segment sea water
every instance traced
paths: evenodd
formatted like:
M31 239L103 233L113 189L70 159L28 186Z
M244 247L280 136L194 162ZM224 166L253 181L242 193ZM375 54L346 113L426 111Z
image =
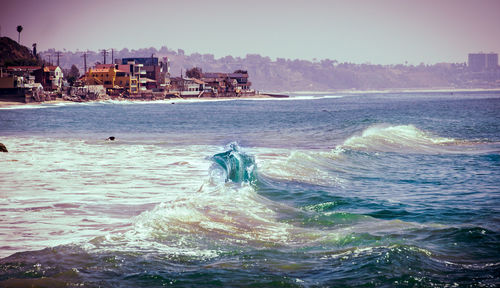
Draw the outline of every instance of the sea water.
M359 94L298 93L287 99L219 101L99 102L55 105L47 104L0 109L0 140L10 151L0 155L0 287L162 287L167 286L190 287L328 287L430 286L443 287L498 287L500 279L500 92L380 93Z

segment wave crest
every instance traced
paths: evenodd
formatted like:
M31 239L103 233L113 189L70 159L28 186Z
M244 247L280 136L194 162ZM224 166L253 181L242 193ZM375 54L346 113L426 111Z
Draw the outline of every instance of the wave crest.
M355 150L362 150L380 152L403 152L407 151L422 152L444 152L443 147L457 143L456 139L436 136L429 132L421 130L412 125L399 125L395 126L377 125L368 128L363 131L361 135L352 136L345 141L339 148L345 148Z
M224 152L216 154L211 158L217 166L223 169L225 177L225 182L231 181L235 183L240 183L245 182L252 183L256 180L255 166L255 162L254 157L241 152L239 146L235 143L231 143L228 150Z

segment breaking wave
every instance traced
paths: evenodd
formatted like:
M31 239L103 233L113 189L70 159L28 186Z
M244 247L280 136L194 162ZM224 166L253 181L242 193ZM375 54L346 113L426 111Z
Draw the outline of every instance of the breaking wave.
M361 133L352 135L329 151L295 150L280 153L266 152L258 156L266 161L259 161L260 172L264 175L272 178L290 181L295 181L317 185L338 187L345 185L343 175L351 175L365 170L376 162L372 157L379 153L395 153L404 157L413 154L435 155L442 154L463 154L468 155L494 153L498 153L498 142L492 142L463 140L439 136L411 125L397 125L379 124L364 129ZM266 155L273 155L271 158Z
M339 148L377 152L425 152L429 153L446 151L446 147L459 142L455 139L436 136L429 132L421 130L412 125L399 125L395 126L381 125L376 125L366 129L359 135L353 136L347 139Z
M209 158L213 163L208 172L208 178L203 180L201 187L196 191L188 192L176 198L159 204L151 210L144 212L135 218L134 227L131 231L103 239L97 246L119 245L124 250L129 249L135 251L138 247L142 250L148 247L152 249L159 249L171 255L179 255L210 258L216 256L220 251L222 242L228 245L248 245L252 246L267 245L283 245L290 242L295 235L289 231L294 227L279 220L279 211L288 210L294 210L294 208L272 201L258 194L255 187L257 179L255 162L253 157L244 153L236 143L231 143L225 152L218 153Z
M338 210L339 207L319 210L308 205L283 201L279 197L295 197L294 192L288 189L287 183L309 183L315 185L321 184L321 175L332 174L326 157L310 164L313 159L302 153L296 152L293 157L296 161L274 166L278 170L287 171L287 166L291 173L314 165L319 173L307 182L307 177L313 177L312 168L294 178L273 177L269 171L262 176L258 175L254 156L247 154L235 143L231 143L224 152L215 154L208 158L213 164L208 172L208 176L197 191L190 192L159 204L151 210L142 213L134 219L134 228L122 235L109 238L98 245L119 245L121 250L158 249L170 255L178 255L213 258L229 247L236 249L243 247L289 247L321 245L327 243L342 246L356 245L364 241L370 242L376 239L366 233L385 231L398 231L419 228L420 224L398 221L386 221L369 216ZM346 198L342 201L349 203L354 199ZM323 183L330 181L337 181L333 178L328 178ZM321 201L317 204L323 207L326 204ZM297 166L300 161L303 165ZM270 194L281 195L276 197ZM315 196L309 195L307 199Z
M256 178L255 171L255 161L253 157L241 152L239 147L236 143L230 143L229 148L226 152L216 154L211 159L223 170L226 182L231 181L235 183L239 183L246 182L250 183L254 182Z
M331 190L320 186L321 179L329 175L340 175L344 169L352 169L353 161L349 154L332 156L330 152L317 152L295 151L280 165L268 160L286 156L266 149L260 149L268 158L263 162L264 177L257 172L259 154L253 157L235 143L231 143L221 152L206 158L213 165L202 165L209 175L201 179L201 186L190 187L183 193L163 202L133 218L132 223L82 245L69 245L16 255L0 263L5 268L26 255L31 267L50 267L55 253L71 255L81 260L75 269L81 270L119 263L112 267L120 273L154 268L162 270L177 267L189 270L192 265L234 271L240 269L242 260L253 265L253 258L262 259L262 268L280 272L308 274L319 266L330 274L333 267L347 267L349 274L360 270L367 275L375 275L381 270L390 275L392 269L402 266L418 269L432 265L432 272L448 269L457 276L462 271L482 270L486 276L493 275L499 265L496 257L486 257L497 248L498 232L478 227L454 227L429 223L416 223L398 219L386 220L367 211L394 208L389 204L375 201L373 197L356 197L352 191L347 195L335 190L335 185L330 185ZM453 256L472 240L480 246L474 253L485 259L470 263ZM72 258L58 265L58 269L75 268ZM268 177L270 167L286 171L276 177ZM290 265L290 255L303 257L299 265ZM29 271L30 266L19 263L19 272ZM405 207L401 206L394 213L406 213ZM326 185L336 178L326 178L322 182ZM46 276L60 277L55 272L49 271ZM434 248L433 243L441 243L441 250ZM440 138L432 136L428 143ZM288 170L290 178L283 179ZM175 161L175 165L189 162ZM78 278L77 270L71 277ZM458 243L463 246L456 247L451 243ZM29 279L19 283L31 283Z

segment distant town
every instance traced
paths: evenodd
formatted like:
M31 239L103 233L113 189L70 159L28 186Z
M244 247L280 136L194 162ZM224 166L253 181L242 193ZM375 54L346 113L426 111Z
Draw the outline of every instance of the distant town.
M244 70L238 70L231 72L203 72L201 68L194 67L177 76L171 76L169 59L164 56L161 60L157 57L133 57L117 59L112 58L112 63L106 63L107 51L103 51L103 63L98 62L87 68L85 52L83 55L84 59L85 72L81 76L79 69L73 64L66 76L59 64L59 59L56 64L39 59L35 44L30 53L37 65L3 65L6 67L0 67L0 96L7 97L25 102L41 102L60 98L71 101L83 101L103 99L127 99L162 100L168 98L201 98L240 97L256 96L256 92L251 87L248 72Z
M250 81L250 74L261 90L274 91L326 91L340 89L362 90L373 89L441 89L500 88L500 72L497 53L472 53L467 56L467 63L441 63L433 65L381 65L342 63L332 60L311 61L283 59L272 61L267 57L249 54L246 58L234 58L230 56L216 60L212 55L191 54L186 56L182 50L173 51L163 46L159 51L153 48L131 51L102 50L98 53L94 52L61 52L53 50L39 54L36 50L36 43L29 49L6 37L1 37L0 42L2 54L0 60L0 98L29 103L60 99L71 101L84 101L106 99L156 100L174 98L198 98L249 97L259 95Z

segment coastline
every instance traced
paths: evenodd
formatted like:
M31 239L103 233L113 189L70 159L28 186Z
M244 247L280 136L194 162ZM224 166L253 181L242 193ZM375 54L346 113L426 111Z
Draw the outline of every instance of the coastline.
M32 105L51 104L66 103L70 103L73 101L68 101L60 99L56 100L47 101L41 102L34 102L26 103L17 101L13 101L10 99L0 99L0 109L3 108L10 108L18 106Z
M59 99L55 100L40 102L34 102L26 103L18 101L14 101L11 99L0 99L0 109L4 108L14 108L18 106L20 107L28 105L33 105L33 106L45 104L77 103L94 102L104 101L129 102L157 102L162 103L169 102L178 103L182 101L190 102L193 101L222 101L241 100L264 99L269 99L288 98L288 95L274 94L263 93L250 96L230 97L226 97L212 98L206 97L172 98L168 98L160 100L133 99L127 98L108 98L97 100L93 100L81 102L76 102L68 100Z
M288 94L310 94L317 95L333 93L334 94L369 94L392 93L449 93L472 92L500 92L500 87L498 88L451 88L417 89L407 89L403 88L399 89L371 90L345 90L323 91L291 91L274 93L261 93L250 96L230 97L208 98L209 97L167 98L163 100L151 100L139 99L121 98L93 100L84 102L114 101L119 102L156 102L163 103L168 102L177 103L199 101L231 101L236 100L269 99L282 99L291 98ZM34 102L26 103L7 98L8 99L0 99L0 109L20 107L27 105L31 105L34 106L44 104L79 103L77 102L60 99L41 102Z

